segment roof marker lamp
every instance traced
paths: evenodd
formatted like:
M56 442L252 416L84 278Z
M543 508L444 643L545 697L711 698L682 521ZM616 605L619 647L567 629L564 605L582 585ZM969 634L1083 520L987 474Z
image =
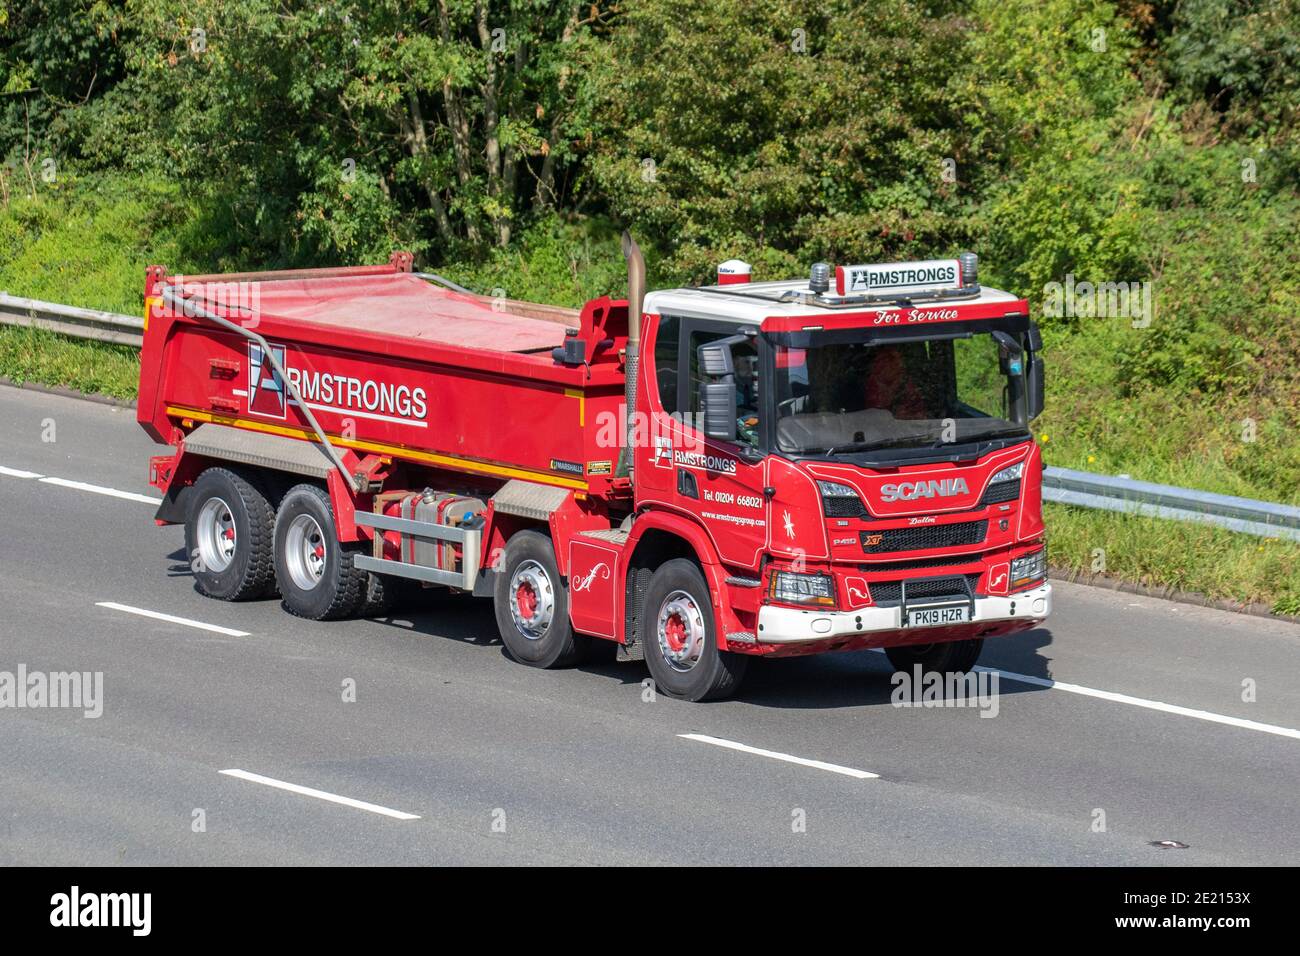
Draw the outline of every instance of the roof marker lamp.
M961 280L963 288L969 288L977 286L978 257L975 253L967 251L959 254L958 259L960 266Z

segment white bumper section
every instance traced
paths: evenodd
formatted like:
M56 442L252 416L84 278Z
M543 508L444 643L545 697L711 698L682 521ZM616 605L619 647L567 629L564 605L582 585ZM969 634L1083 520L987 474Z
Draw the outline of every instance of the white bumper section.
M826 611L765 605L760 609L758 643L782 644L821 641L829 638L853 636L869 632L901 629L901 607L866 607L851 611ZM1005 596L976 597L973 623L1026 619L1041 619L1050 615L1052 603L1052 587L1046 583L1040 587Z

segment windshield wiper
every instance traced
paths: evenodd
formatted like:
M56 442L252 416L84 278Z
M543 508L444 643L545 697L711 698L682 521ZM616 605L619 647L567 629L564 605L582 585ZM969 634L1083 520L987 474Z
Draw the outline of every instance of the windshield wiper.
M885 448L900 447L916 447L916 443L928 441L931 436L923 434L897 437L872 441L849 442L835 445L827 448L822 453L828 456L836 454L858 453Z
M972 434L963 436L955 442L944 442L936 443L935 447L940 447L944 445L958 444L986 440L992 438L1003 437L1012 435L1029 434L1028 429L1023 426L1010 426L1012 427L988 429L976 432Z

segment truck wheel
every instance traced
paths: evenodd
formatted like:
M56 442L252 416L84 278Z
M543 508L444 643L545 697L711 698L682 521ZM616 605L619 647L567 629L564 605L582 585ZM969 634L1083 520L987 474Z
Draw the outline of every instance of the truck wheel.
M716 640L714 614L708 586L698 566L688 559L674 559L663 564L652 576L646 591L639 640L643 644L646 663L658 688L671 697L694 701L721 699L731 696L738 689L748 663L748 657L719 650Z
M554 556L552 540L546 535L532 531L522 531L510 538L506 545L503 568L496 576L494 600L496 618L505 648L513 659L527 665L546 668L570 666L579 662L587 650L589 639L574 634L569 618L567 589L562 582Z
M261 597L274 587L274 571L272 557L272 539L274 512L263 493L241 473L222 467L210 467L200 475L190 491L190 507L185 526L185 545L198 590L209 597L231 601Z
M337 619L354 614L366 597L367 573L352 566L357 547L349 548L338 541L335 531L335 521L328 493L317 485L299 483L284 495L275 519L274 539L275 573L284 607L294 615L315 620Z
M363 617L383 617L403 608L414 602L422 590L418 582L408 579L391 575L370 572L367 576L367 583L365 597L358 613Z
M983 638L976 638L935 644L889 647L885 649L887 657L896 670L910 673L918 663L924 672L953 673L968 673L975 665L983 647Z

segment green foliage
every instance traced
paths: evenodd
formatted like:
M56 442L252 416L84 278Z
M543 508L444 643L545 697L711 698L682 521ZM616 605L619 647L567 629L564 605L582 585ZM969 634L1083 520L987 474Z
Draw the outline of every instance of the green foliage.
M1298 0L1275 0L1266 4L1245 0L1186 0L1176 6L1171 30L1165 42L1166 70L1186 102L1201 101L1224 116L1231 128L1270 141L1285 139L1295 142L1295 122L1300 103L1300 37L1296 36L1300 15Z
M594 49L585 75L606 131L594 144L587 176L618 218L631 223L664 250L673 275L704 279L717 261L739 254L785 273L815 257L858 260L949 248L965 239L969 199L961 185L941 178L945 158L974 171L986 157L981 140L965 128L970 105L955 87L954 68L963 56L964 26L947 4L931 4L931 15L915 4L890 0L873 8L871 29L863 29L857 4L833 2L812 12L791 0L645 0L632 6L610 42Z
M441 267L440 274L479 293L578 308L591 298L609 294L618 297L626 294L626 272L620 249L620 232L605 220L590 220L549 215L534 222L510 248L493 250L489 258L458 261Z
M91 176L79 178L70 176L42 186L35 197L15 196L0 211L0 289L33 298L133 314L142 311L144 266L163 262L175 271L199 272L212 261L216 241L179 185L162 179Z
M140 367L139 353L136 349L68 338L41 330L0 325L0 377L10 382L58 385L87 393L98 393L120 398L135 397Z

